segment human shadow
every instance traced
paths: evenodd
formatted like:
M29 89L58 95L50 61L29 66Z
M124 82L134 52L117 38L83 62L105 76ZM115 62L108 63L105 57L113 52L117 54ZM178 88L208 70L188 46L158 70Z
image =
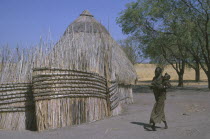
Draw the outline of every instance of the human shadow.
M153 131L150 124L139 122L131 122L129 123L138 125L143 126L143 128L147 131ZM154 127L159 128L160 128L162 127L156 126Z

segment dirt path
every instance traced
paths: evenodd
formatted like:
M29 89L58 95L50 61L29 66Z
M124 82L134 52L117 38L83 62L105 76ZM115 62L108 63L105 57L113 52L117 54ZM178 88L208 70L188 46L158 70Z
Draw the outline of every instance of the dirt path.
M149 120L150 113L152 109L155 100L151 91L144 87L140 87L135 89L134 88L135 94L134 93L135 100L134 104L129 105L123 113L119 116L109 118L99 121L92 123L80 125L79 126L69 127L41 132L42 133L27 131L10 131L0 130L0 139L67 139L65 138L74 139L199 139L210 139L210 94L209 90L205 89L193 89L187 88L183 89L169 90L167 95L166 108L166 117L170 128L166 130L162 128L164 124L156 125L160 127L155 131L151 131L147 124Z

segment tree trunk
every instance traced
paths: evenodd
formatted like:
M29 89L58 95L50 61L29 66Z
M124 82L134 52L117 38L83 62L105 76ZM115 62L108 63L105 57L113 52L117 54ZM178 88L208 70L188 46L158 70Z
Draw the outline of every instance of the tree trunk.
M195 69L194 68L195 72L195 81L198 82L200 81L200 67L199 62L196 62Z
M195 81L198 82L200 81L200 70L201 69L197 68L195 70Z
M178 87L183 87L184 85L183 78L185 69L185 65L186 63L182 60L181 62L183 63L178 65L181 65L179 67L180 71L178 72L177 73L179 77L179 80Z
M207 74L208 82L208 87L210 91L210 70L208 70L208 76Z
M183 74L185 74L180 72L178 75L179 78L178 83L178 87L183 87Z

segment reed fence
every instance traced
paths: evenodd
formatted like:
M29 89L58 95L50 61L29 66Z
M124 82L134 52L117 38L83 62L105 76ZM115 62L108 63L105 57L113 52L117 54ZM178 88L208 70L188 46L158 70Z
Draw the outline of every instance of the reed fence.
M27 83L12 83L8 84L0 84L0 128L3 129L20 130L24 129L35 130L36 126L35 125L34 109L34 105L32 93L32 85Z

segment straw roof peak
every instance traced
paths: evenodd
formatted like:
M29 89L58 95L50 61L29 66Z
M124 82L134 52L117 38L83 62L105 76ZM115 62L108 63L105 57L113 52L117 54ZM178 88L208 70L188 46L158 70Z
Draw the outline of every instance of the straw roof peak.
M81 16L89 16L93 17L93 16L88 10L84 10L80 15Z
M109 33L104 26L95 19L93 15L91 15L91 14L88 10L84 10L80 15L74 22L70 24L64 34L65 35L75 33L79 33L83 32L88 33L103 33L109 35Z

